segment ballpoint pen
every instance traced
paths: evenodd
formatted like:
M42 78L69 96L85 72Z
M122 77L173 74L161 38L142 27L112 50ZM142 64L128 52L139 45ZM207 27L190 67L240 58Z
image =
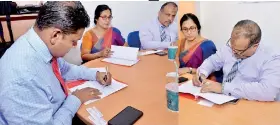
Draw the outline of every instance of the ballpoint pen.
M108 66L106 66L106 77L108 74Z
M207 82L203 82L201 75L199 73L199 80L202 84L202 85L206 84L204 85L209 85L210 83L206 81Z
M103 80L106 82L108 78L108 66L106 66L105 70L106 68L106 72L104 73L106 73ZM105 86L107 86L106 84Z

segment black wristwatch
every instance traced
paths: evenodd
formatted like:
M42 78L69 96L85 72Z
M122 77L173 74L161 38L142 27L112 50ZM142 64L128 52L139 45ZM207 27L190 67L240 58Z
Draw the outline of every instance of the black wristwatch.
M192 68L190 66L189 70L190 68L190 72L188 73L192 74Z

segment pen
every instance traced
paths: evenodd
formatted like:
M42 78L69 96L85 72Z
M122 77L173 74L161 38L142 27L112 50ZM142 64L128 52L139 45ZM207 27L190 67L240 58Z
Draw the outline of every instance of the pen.
M105 73L106 73L103 80L106 82L107 81L108 73L108 66L105 67L106 71ZM106 85L105 84L105 86L106 86Z
M106 77L108 74L108 66L106 66Z
M200 74L199 75L199 80L203 86L203 84L204 84Z
M206 84L204 85L209 85L210 83L206 81L206 82L203 83L203 81L199 73L199 80L202 84L202 85Z
M200 75L199 76L199 80L202 84L202 79Z

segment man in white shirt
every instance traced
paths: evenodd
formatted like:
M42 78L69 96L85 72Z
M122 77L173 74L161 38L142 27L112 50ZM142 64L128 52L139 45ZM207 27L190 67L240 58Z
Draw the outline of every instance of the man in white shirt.
M178 39L178 31L177 24L174 22L173 22L178 10L178 7L176 3L172 2L168 2L164 4L163 4L158 14L158 17L140 28L139 33L139 35L141 43L143 49L166 49L171 43L175 43Z

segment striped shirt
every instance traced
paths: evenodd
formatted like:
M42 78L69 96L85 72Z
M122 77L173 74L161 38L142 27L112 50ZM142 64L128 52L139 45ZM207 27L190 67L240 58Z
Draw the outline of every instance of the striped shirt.
M51 62L52 56L44 42L40 38L32 28L17 40L6 52L0 61L0 103L0 124L4 125L8 124L13 125L72 125L72 119L79 108L81 104L80 100L74 95L70 95L66 97L61 86L52 69ZM78 79L95 80L96 72L83 66L76 66L68 63L59 57L58 61L61 73L64 80L74 80Z

